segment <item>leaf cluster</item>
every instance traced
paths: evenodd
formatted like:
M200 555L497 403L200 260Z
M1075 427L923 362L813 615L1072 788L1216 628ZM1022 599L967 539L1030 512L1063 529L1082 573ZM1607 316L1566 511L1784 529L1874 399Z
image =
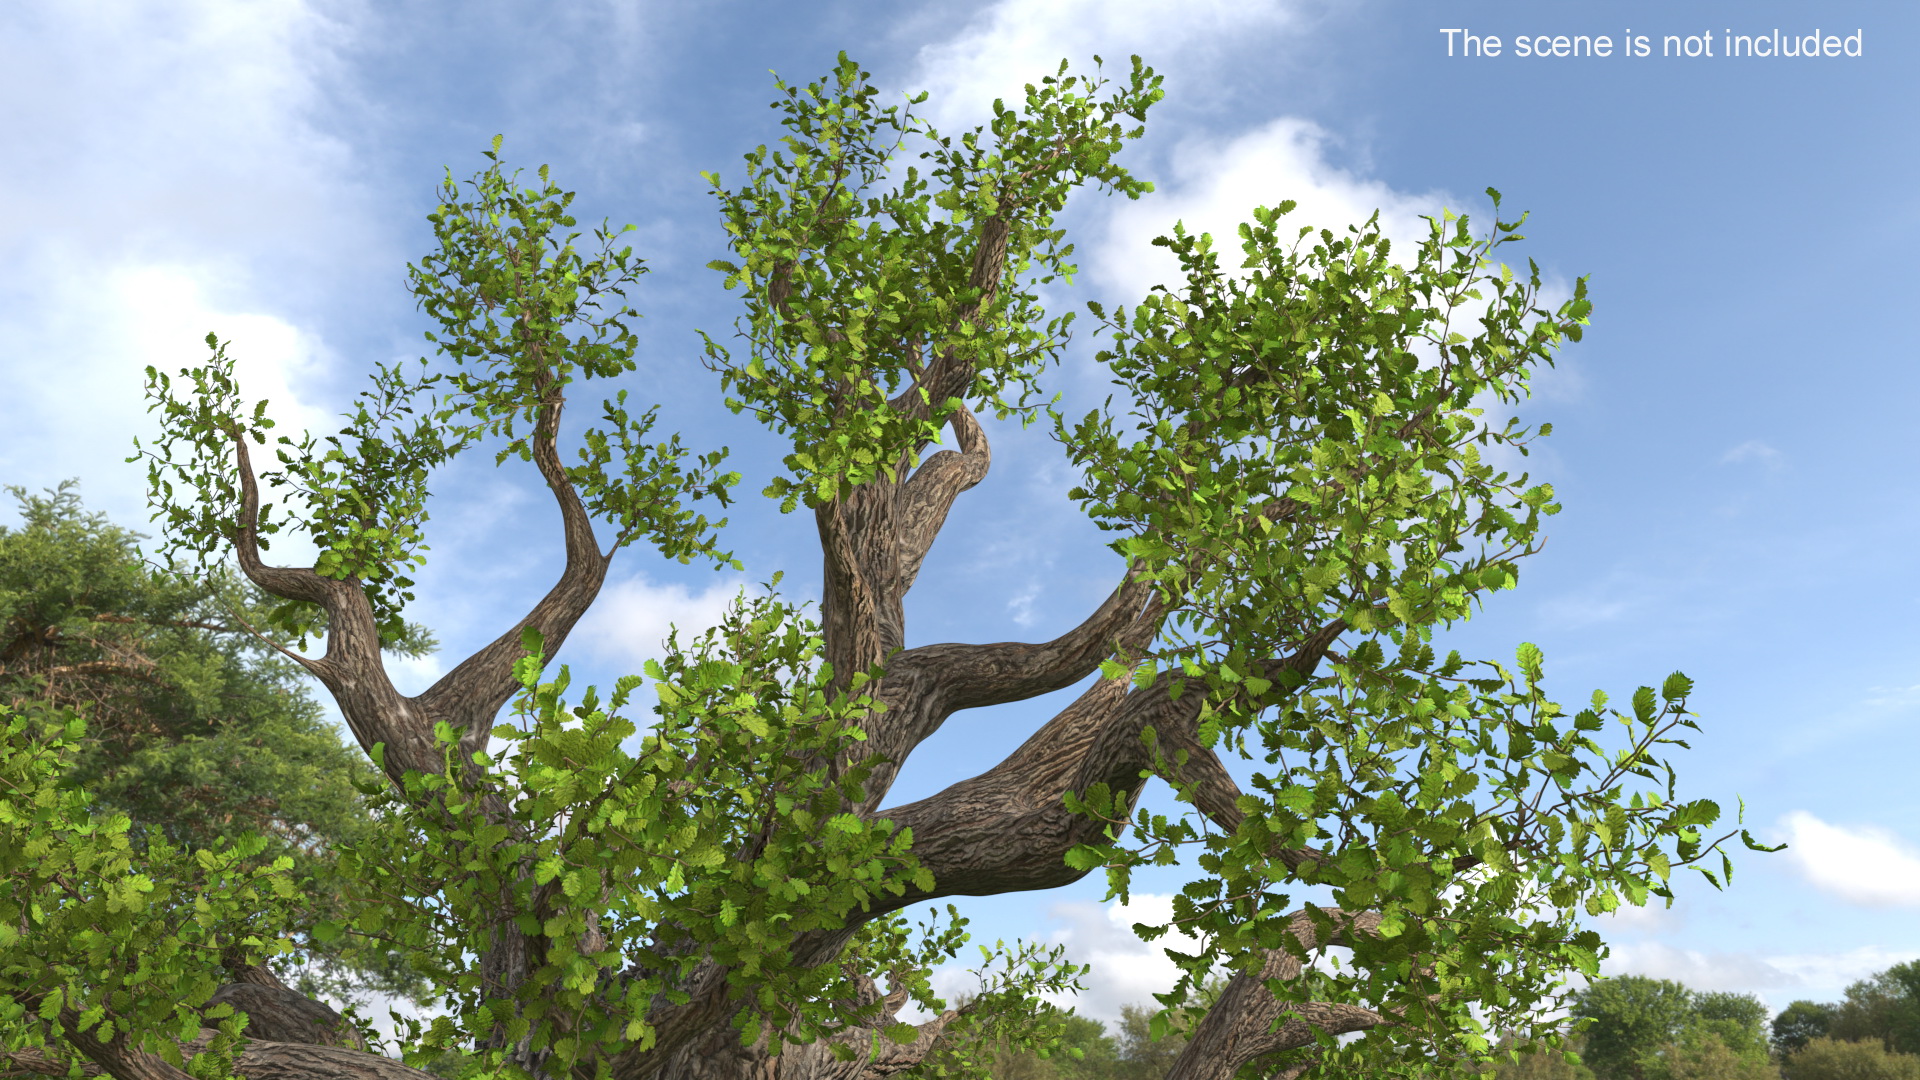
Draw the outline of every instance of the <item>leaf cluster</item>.
M224 1005L206 1015L221 1022L221 1039L191 1063L183 1062L178 1043L194 1039L204 1021L199 1011L222 982L220 958L230 952L254 963L290 947L279 929L291 923L299 899L288 856L261 867L254 859L266 845L259 835L189 852L155 836L138 852L130 841L128 816L95 812L86 793L66 782L61 774L85 733L85 722L75 715L54 722L0 706L0 878L0 977L0 1026L7 1049L41 1046L79 1034L147 1049L202 1080L226 1080L242 1022Z
M774 596L742 596L719 625L686 648L670 638L666 659L646 665L658 697L657 722L643 735L622 713L642 678L623 677L604 704L591 687L577 705L567 704L568 669L545 683L539 635L528 630L513 723L493 730L506 747L457 759L458 735L442 724L445 773L406 773L405 790L384 793L390 804L437 805L442 814L393 813L386 831L342 854L343 872L363 889L352 925L328 928L388 939L438 976L453 1015L436 1020L407 1060L501 1034L570 1066L653 1042L648 1003L685 1001L685 983L703 961L726 966L745 1043L769 1031L784 1041L810 1041L877 1018L872 1002L861 1003L856 980L875 965L913 982L922 997L928 956L914 953L897 918L863 926L845 965L806 965L786 944L843 929L852 909L933 881L910 854L911 832L844 812L858 801L871 762L845 769L835 765L878 705L863 694L864 674L836 693L829 665L816 664L820 628ZM535 944L540 965L509 998L488 985L476 961L503 920ZM936 955L948 954L965 936L928 934ZM608 989L615 973L627 976L617 1001Z
M774 431L791 438L793 450L766 492L786 509L829 502L880 476L898 477L964 400L1029 418L1038 374L1064 344L1071 314L1049 319L1036 290L1056 280L1072 281L1071 246L1054 222L1071 190L1087 182L1134 198L1152 189L1113 160L1125 140L1140 136L1146 110L1161 97L1160 79L1135 56L1127 85L1104 95L1107 80L1058 73L1026 86L1021 106L994 101L994 119L955 138L943 136L910 112L926 95L882 109L867 74L842 54L832 79L800 88L781 83L782 145L749 153L745 185L730 190L709 172L735 261L714 261L728 288L742 287L747 313L737 323L750 355L743 364L709 337L706 347L735 411L749 410ZM967 377L935 401L927 383L931 372L964 369ZM902 175L894 174L896 159L910 142L925 147Z

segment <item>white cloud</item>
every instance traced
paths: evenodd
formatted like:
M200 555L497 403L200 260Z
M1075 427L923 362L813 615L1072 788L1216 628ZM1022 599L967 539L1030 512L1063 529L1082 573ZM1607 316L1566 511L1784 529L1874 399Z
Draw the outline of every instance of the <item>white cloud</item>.
M1754 952L1714 952L1680 948L1661 942L1613 944L1610 957L1602 963L1602 973L1609 976L1633 975L1677 981L1694 990L1758 994L1775 1011L1796 999L1835 1000L1847 985L1915 957L1914 952L1867 946L1842 952L1762 955Z
M593 655L623 664L637 674L646 660L664 656L664 642L671 628L678 628L680 645L687 646L704 630L719 623L745 580L731 577L697 591L679 583L655 583L641 575L608 584L580 623L572 641L584 643Z
M1064 946L1066 961L1092 966L1084 981L1088 988L1077 995L1060 996L1053 999L1061 1007L1071 1007L1080 1015L1109 1023L1118 1022L1122 1005L1158 1006L1151 995L1169 991L1179 979L1180 971L1164 953L1167 948L1190 952L1198 950L1197 940L1174 931L1151 943L1143 941L1132 930L1134 923L1161 924L1172 918L1172 895L1133 893L1130 904L1072 901L1055 904L1048 913L1053 920L1067 924L1041 940L1044 946ZM964 965L953 964L937 969L929 979L936 992L951 1006L955 998L978 990L979 981ZM911 1010L902 1016L917 1023L927 1018Z
M1630 974L1681 982L1692 990L1746 992L1803 985L1800 977L1761 957L1748 953L1707 952L1678 948L1659 941L1612 945L1610 957L1602 963L1602 974L1613 976Z
M1874 826L1843 827L1830 824L1804 811L1794 811L1781 820L1789 846L1786 853L1790 863L1812 886L1852 903L1868 907L1895 907L1920 906L1920 854L1910 842L1886 829Z
M1060 1002L1073 1005L1080 1014L1104 1021L1118 1020L1122 1005L1132 1004L1156 1007L1151 995L1169 991L1180 977L1180 970L1164 953L1169 948L1184 952L1198 951L1197 940L1174 931L1152 942L1142 941L1133 930L1134 923L1163 924L1172 918L1172 895L1134 893L1129 904L1076 901L1054 905L1049 915L1068 924L1048 937L1051 943L1064 945L1070 962L1091 965L1087 988L1074 999Z
M1003 0L980 13L956 38L919 50L917 70L908 84L930 92L930 114L938 127L982 122L990 113L990 102L998 97L1013 105L1023 99L1023 87L1057 71L1060 60L1069 59L1071 72L1091 72L1092 56L1101 55L1110 77L1125 78L1129 55L1139 54L1160 73L1192 72L1200 82L1226 66L1209 62L1236 43L1258 35L1264 44L1277 44L1274 34L1304 26L1303 4L1272 0L1190 0L1181 6L1178 18L1170 18L1167 6L1154 0L1051 0L1045 4Z
M1178 262L1170 252L1150 245L1155 237L1171 233L1175 220L1182 221L1189 234L1212 233L1227 266L1237 265L1237 225L1251 219L1253 209L1292 199L1299 206L1282 221L1281 232L1308 225L1341 233L1379 211L1382 231L1400 251L1410 251L1429 231L1421 216L1439 216L1443 206L1459 207L1459 202L1437 193L1407 194L1329 163L1326 154L1335 137L1317 124L1296 117L1280 117L1230 140L1198 135L1182 141L1170 155L1171 174L1150 197L1115 205L1105 239L1094 247L1093 270L1128 300L1144 295L1154 284L1178 285Z
M1666 908L1664 900L1653 898L1644 906L1623 905L1595 918L1596 927L1606 938L1617 932L1625 932L1646 934L1664 932L1676 928L1684 921L1677 909Z
M313 273L346 258L387 257L373 244L349 152L317 126L348 30L305 3L203 3L24 4L0 12L0 115L6 115L9 168L0 172L0 202L32 210L0 219L0 332L12 391L0 412L18 448L0 461L11 478L37 488L79 471L89 503L124 521L141 519L141 473L122 463L134 434L154 430L141 397L144 366L176 367L203 358L209 329L234 339L244 393L272 397L283 430L310 420L301 383L324 375L324 350L291 309L314 304Z
M1006 607L1014 623L1023 628L1031 628L1037 621L1035 610L1035 604L1042 590L1037 582L1030 583L1007 602Z

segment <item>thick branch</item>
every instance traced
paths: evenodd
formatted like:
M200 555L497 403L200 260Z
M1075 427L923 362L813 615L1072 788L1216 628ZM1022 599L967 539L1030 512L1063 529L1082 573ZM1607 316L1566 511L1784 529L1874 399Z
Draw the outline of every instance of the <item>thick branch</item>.
M980 483L991 467L991 450L986 436L972 413L963 407L952 413L948 422L960 449L940 451L928 457L900 489L897 501L897 587L902 596L912 585L957 496Z
M80 1031L79 1014L69 1008L62 1008L59 1013L59 1022L69 1043L83 1055L117 1080L192 1080L187 1073L170 1065L157 1055L129 1045L124 1028L116 1032L112 1039L103 1041L97 1037L98 1027L86 1032Z
M1119 654L1118 644L1139 642L1134 648L1143 648L1157 630L1163 610L1155 595L1155 583L1134 572L1078 627L1046 643L1005 642L989 644L946 643L919 647L902 653L889 666L890 671L911 669L928 674L945 713L1024 700L1066 688L1095 671L1102 662Z
M1271 950L1258 974L1236 973L1196 1029L1165 1080L1230 1080L1243 1064L1263 1055L1314 1046L1316 1029L1334 1035L1362 1031L1392 1021L1383 1014L1357 1006L1322 1002L1282 1004L1265 985L1270 979L1291 980L1300 977L1302 961L1285 949ZM1367 933L1379 924L1379 915L1369 912L1349 913L1336 909L1320 909L1333 917L1333 932L1323 938L1304 910L1290 915L1288 929L1309 954L1331 945L1352 945L1348 933Z
M875 693L888 709L870 729L860 753L882 758L869 777L862 811L871 813L885 798L903 762L957 710L1034 697L1072 685L1110 658L1137 655L1158 631L1162 611L1152 583L1131 575L1092 616L1073 630L1047 643L943 644L920 647L894 655Z

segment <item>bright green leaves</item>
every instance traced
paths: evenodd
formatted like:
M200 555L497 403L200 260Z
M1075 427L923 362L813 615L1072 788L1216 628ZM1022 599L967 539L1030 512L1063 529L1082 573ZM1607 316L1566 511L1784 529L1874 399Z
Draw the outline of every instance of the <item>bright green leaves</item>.
M665 659L647 664L661 703L650 732L621 715L642 680L622 679L606 702L592 687L570 705L568 669L543 682L543 642L526 631L515 724L492 730L506 745L495 753L462 755L459 731L438 725L447 768L438 776L406 775L404 792L382 796L397 810L380 836L343 854L342 865L361 890L358 932L384 935L442 978L460 1006L448 1026L426 1032L417 1055L521 1030L535 1050L551 1048L568 1066L651 1041L647 1003L676 989L703 957L726 966L734 995L750 1003L741 1020L810 1039L861 1021L840 965L801 965L791 953L796 935L842 927L853 910L934 882L911 855L911 834L855 814L871 764L845 764L876 704L861 694L867 675L840 693L819 657L820 630L796 610L771 597L741 597L717 626L688 646L671 637ZM488 996L477 960L504 926L529 937L536 967L508 998ZM615 968L630 976L621 1001L600 993Z
M1378 914L1374 928L1348 927L1352 966L1270 984L1286 1000L1341 1001L1402 1011L1419 1019L1406 1029L1372 1031L1353 1050L1380 1062L1415 1047L1430 1058L1449 1060L1483 1051L1488 1027L1547 1034L1538 1017L1552 1010L1567 972L1596 973L1602 945L1577 917L1670 896L1672 871L1703 861L1738 831L1747 847L1764 850L1737 828L1709 843L1701 834L1721 817L1714 802L1678 798L1673 767L1654 755L1696 724L1685 705L1691 682L1676 672L1662 687L1637 689L1627 711L1606 709L1606 695L1594 694L1594 707L1572 716L1544 694L1544 653L1531 643L1516 649L1516 670L1487 662L1488 675L1463 678L1457 654L1439 665L1424 646L1411 641L1397 658L1361 646L1329 661L1329 676L1257 718L1254 731L1275 771L1256 773L1231 833L1140 811L1127 842L1087 845L1068 855L1075 867L1107 866L1115 894L1124 896L1133 868L1164 861L1169 847L1193 845L1203 874L1174 899L1171 921L1142 930L1150 938L1174 928L1200 939L1204 948L1180 961L1194 987L1220 966L1256 963L1268 948L1292 947L1281 922L1297 884L1324 887L1345 912ZM1111 822L1112 810L1095 790L1067 805ZM1169 763L1155 765L1185 802L1195 798ZM1695 866L1717 886L1732 866L1722 853L1720 874ZM1622 748L1603 746L1598 735L1618 729Z
M1558 314L1537 308L1538 275L1522 283L1497 270L1491 254L1516 237L1504 223L1486 240L1436 222L1408 267L1394 261L1376 219L1339 237L1327 231L1281 235L1285 203L1239 227L1243 260L1230 272L1208 237L1175 232L1156 241L1179 257L1186 280L1180 289L1158 289L1131 310L1093 308L1113 343L1101 355L1134 405L1131 435L1109 411L1093 411L1074 426L1055 415L1055 433L1086 480L1073 494L1101 527L1121 534L1111 546L1162 581L1179 610L1166 656L1193 658L1217 648L1269 657L1337 618L1361 633L1425 627L1465 617L1476 594L1513 582L1512 560L1537 544L1540 517L1557 512L1550 487L1508 478L1480 460L1480 444L1527 445L1524 428L1487 429L1470 403L1482 395L1512 400L1525 391L1529 365L1547 361L1586 317L1585 285ZM1455 331L1477 294L1486 305L1473 338Z
M1074 271L1055 218L1073 188L1090 183L1134 196L1151 189L1112 161L1124 141L1142 133L1136 122L1160 95L1159 78L1135 59L1127 86L1102 97L1106 82L1058 73L1030 86L1020 108L997 107L993 122L954 139L942 137L900 107L881 108L866 73L843 55L832 79L798 88L781 83L784 139L747 155L747 183L730 191L709 173L736 259L709 264L743 289L749 313L737 324L749 356L743 364L709 337L706 350L737 411L748 410L793 442L786 469L766 490L787 509L833 501L854 487L908 468L962 401L1030 418L1037 374L1062 346L1071 315L1049 320L1034 289ZM910 140L924 148L902 178L890 171Z
M282 489L301 506L295 525L320 549L314 568L322 577L359 582L366 592L384 641L407 637L402 611L413 598L411 575L424 561L429 473L484 438L506 440L495 460L535 458L537 444L552 439L565 389L576 378L606 378L632 371L637 340L628 323L637 316L624 297L646 268L604 223L585 247L568 211L573 195L558 188L542 166L539 187L522 187L501 168L496 139L490 165L463 189L449 178L430 218L439 247L409 271L413 293L441 329L428 335L454 370L379 365L337 434L276 439L277 470L249 463L267 492ZM248 440L264 446L271 424L263 401L246 411L224 347L210 334L208 363L182 370L181 394L167 374L148 369L149 410L161 413L162 436L154 448L135 447L148 466L149 496L173 550L191 554L201 570L243 537L242 480L237 458ZM712 496L724 506L739 474L720 472L725 450L695 456L675 437L648 445L656 411L632 415L624 392L604 406L606 427L585 431L577 465L564 470L590 512L617 526L616 548L643 537L679 562L703 555L726 565L732 557L716 549L716 531L723 527L683 504ZM289 603L273 611L272 626L302 639L324 625L316 607ZM270 502L259 507L257 533L262 549L287 525Z
M553 183L546 167L539 169L540 187L522 187L501 168L498 138L486 156L494 163L462 188L449 175L441 190L441 203L429 217L440 247L410 271L415 296L442 329L427 336L458 369L448 377L453 391L435 417L471 439L490 436L508 439L496 460L533 458L540 419L556 410L566 387L574 378L611 378L635 369L637 341L629 323L640 316L625 299L646 269L631 248L616 243L633 225L616 231L603 222L584 249L569 209L574 196ZM681 500L714 497L724 506L738 475L718 472L725 450L694 457L676 437L646 446L658 410L629 414L624 391L603 406L607 427L586 430L579 464L566 470L591 512L619 526L615 548L646 536L668 557L684 562L700 554L728 564L732 557L716 551L714 531L723 526L685 508Z
M0 708L0 879L8 883L0 899L0 1046L59 1045L71 1019L103 1040L122 1030L202 1080L219 1080L231 1074L231 1038L188 1065L173 1039L190 1040L203 1022L195 1011L226 979L220 963L223 950L236 949L256 962L292 947L281 931L292 923L297 905L288 856L258 866L265 841L256 834L216 851L181 852L159 836L150 836L145 852L136 854L128 838L129 819L95 814L88 796L61 778L85 729L81 719L28 716ZM236 1018L221 1025L229 1036L239 1033Z
M493 164L468 183L469 197L449 172L441 188L441 203L429 216L439 247L410 272L421 308L441 325L440 333L427 335L456 365L504 369L511 378L485 387L468 376L453 379L459 392L475 394L472 413L494 433L513 437L515 413L529 422L547 381L568 382L576 366L586 378L607 378L633 369L636 338L626 320L639 317L625 302L626 292L646 270L642 260L616 241L634 226L616 230L604 223L593 232L594 248L582 252L569 208L574 196L553 183L545 166L538 171L541 187L519 187L518 176L502 172L499 137L485 155ZM525 440L516 440L509 448L526 454Z

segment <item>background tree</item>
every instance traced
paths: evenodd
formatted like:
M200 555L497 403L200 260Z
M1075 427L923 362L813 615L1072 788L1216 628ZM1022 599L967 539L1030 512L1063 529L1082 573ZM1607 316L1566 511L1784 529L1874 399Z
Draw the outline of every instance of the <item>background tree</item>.
M1511 1033L1504 1033L1494 1046L1495 1052L1491 1063L1483 1066L1481 1071L1499 1080L1594 1080L1595 1074L1584 1061L1585 1047L1584 1035L1563 1035L1564 1050L1582 1057L1581 1061L1569 1061L1567 1053L1540 1047L1533 1048L1530 1052L1521 1050L1524 1040Z
M1691 1014L1676 1040L1661 1054L1657 1074L1665 1080L1775 1080L1779 1072L1771 1057L1767 1029L1767 1009L1755 996L1720 992L1694 993Z
M1849 985L1842 1001L1832 1008L1826 1034L1836 1041L1878 1041L1887 1051L1912 1054L1920 1052L1920 962L1909 961Z
M1101 1022L1077 1015L1063 1017L1057 1045L1049 1048L1045 1057L1035 1048L1017 1048L1008 1040L995 1047L990 1074L996 1080L1113 1080L1120 1075L1117 1044Z
M1622 976L1593 982L1579 993L1569 1013L1576 1019L1591 1021L1583 1032L1585 1047L1581 1058L1601 1080L1646 1080L1660 1053L1677 1040L1693 1016L1694 994L1680 983L1641 976Z
M1812 1039L1828 1035L1835 1006L1804 1000L1796 1000L1773 1019L1771 1029L1771 1041L1777 1055L1783 1059L1802 1048Z
M1601 1080L1700 1080L1750 1077L1756 1080L1773 1075L1766 1029L1767 1013L1764 1003L1750 995L1691 991L1680 983L1639 976L1622 976L1593 982L1578 994L1569 1015L1591 1022L1582 1032L1581 1060Z
M17 528L0 527L0 698L18 713L52 717L73 709L87 720L87 734L65 775L103 810L130 816L129 843L140 852L153 832L184 848L212 848L252 831L269 839L259 861L290 855L314 920L341 917L335 848L364 836L370 823L368 801L353 786L377 775L359 751L345 748L312 694L305 672L255 639L246 629L266 623L267 597L225 572L200 580L155 572L142 561L136 534L84 510L74 480L41 497L12 486L22 522ZM357 938L324 945L306 937L300 950L274 959L272 975L290 980L304 994L361 1003L370 991L424 1000L428 984L402 966L400 955ZM388 649L395 655L422 656L435 646L423 627L411 626Z
M1165 239L1182 277L1129 309L1094 306L1121 401L1076 420L1046 414L1083 482L1072 496L1115 540L1117 587L1081 624L1052 641L907 646L904 599L948 513L990 465L982 413L1026 419L1068 327L1037 291L1074 271L1056 216L1078 186L1147 192L1116 159L1161 90L1137 59L1123 86L1050 75L984 127L951 139L891 107L844 57L829 81L782 91L783 145L750 153L742 187L714 183L735 261L714 264L744 296L743 357L706 342L731 404L792 442L768 494L814 516L825 566L819 624L776 596L743 598L716 629L647 666L661 703L647 735L622 713L640 677L568 701L569 672L547 672L622 547L645 540L669 558L731 562L693 500L730 498L720 452L696 456L615 396L569 466L557 445L572 384L635 368L626 294L645 267L604 227L586 244L547 170L529 187L494 164L430 215L440 247L412 272L443 363L379 368L339 435L278 439L266 468L267 403L245 407L218 339L206 365L148 379L164 436L141 453L174 553L205 567L233 554L246 578L279 601L267 625L289 638L325 629L325 654L283 653L322 681L383 778L373 834L340 855L354 917L315 931L397 943L443 992L448 1016L407 1034L404 1064L282 1037L241 1045L232 1061L250 1077L396 1076L458 1048L472 1077L863 1077L980 1069L1001 1038L1056 1037L1062 1020L1038 998L1084 973L1025 946L986 954L982 994L946 1010L926 980L966 940L957 914L912 928L902 912L947 897L1055 887L1105 867L1113 896L1127 898L1131 869L1192 851L1196 874L1150 939L1177 928L1201 943L1150 1025L1161 1035L1208 975L1229 975L1167 1074L1185 1080L1360 1065L1380 1076L1472 1061L1486 1049L1474 1011L1532 1034L1568 970L1595 974L1600 941L1577 917L1670 894L1669 875L1716 852L1714 803L1682 800L1657 748L1691 723L1684 675L1572 713L1546 698L1540 650L1521 645L1513 668L1434 654L1430 633L1517 579L1553 493L1485 463L1482 446L1526 447L1531 429L1483 423L1476 401L1512 401L1588 315L1584 281L1557 311L1495 258L1519 225L1496 218L1484 237L1451 216L1397 262L1374 221L1341 234L1283 225L1291 204L1252 209L1236 266L1177 225ZM204 917L158 931L119 911L82 948L34 929L82 908L4 908L26 930L2 954L20 1037L52 1037L128 1080L174 1080L205 981L193 963L214 940L284 948L271 917L210 886ZM483 441L534 467L557 502L567 564L548 595L419 696L398 693L381 651L403 635L433 469ZM909 805L886 803L902 762L953 714L1062 690L1099 678L994 769ZM41 814L9 829L76 866L98 861L88 828ZM262 541L291 526L320 550L312 568L268 565ZM1135 813L1150 778L1164 779L1191 814ZM16 861L43 894L90 887ZM1244 789L1221 755L1265 762ZM262 500L282 488L302 501L298 518ZM1602 748L1593 734L1618 722L1626 747ZM1336 946L1351 953L1339 969L1310 962ZM933 1013L917 1026L898 1019L909 1000Z

